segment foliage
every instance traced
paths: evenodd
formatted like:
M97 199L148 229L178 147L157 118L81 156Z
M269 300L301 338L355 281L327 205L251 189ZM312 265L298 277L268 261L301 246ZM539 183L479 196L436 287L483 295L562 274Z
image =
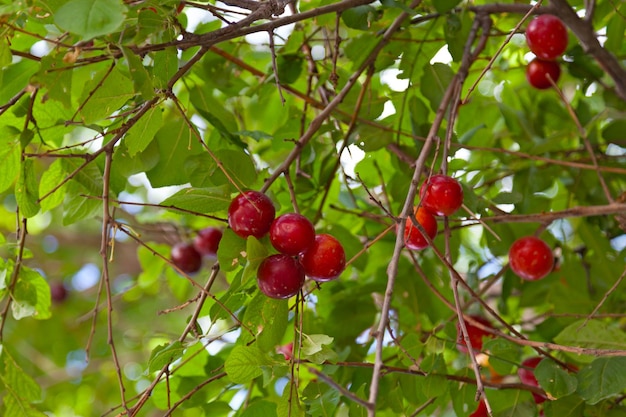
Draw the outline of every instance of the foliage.
M553 0L539 7L512 1L307 0L289 4L284 0L228 0L223 3L168 0L0 0L0 191L3 203L0 207L0 415L13 416L179 415L184 416L469 416L477 406L476 395L484 395L494 416L626 416L625 245L626 147L625 3L612 1ZM225 226L229 201L244 188L267 192L280 214L297 210L344 245L349 265L338 281L306 284L303 293L289 300L268 299L255 286L256 267L273 250L267 237L242 239ZM447 173L463 183L465 208L440 222L434 246L415 253L403 247L401 230L418 201L416 189L430 173ZM570 37L558 86L540 92L528 86L523 72L530 56L522 34L528 13L555 13L568 25ZM557 266L545 279L526 283L507 268L508 247L520 236L539 235L554 249ZM208 226L225 227L217 258L192 277L177 271L169 260L170 247ZM486 317L497 330L478 353L457 350L457 321L471 322L470 314ZM541 388L520 384L516 372L525 357L546 356L535 371ZM293 358L286 360L276 348L294 342ZM536 406L531 394L545 391L550 400ZM57 296L59 283L68 291L67 298Z

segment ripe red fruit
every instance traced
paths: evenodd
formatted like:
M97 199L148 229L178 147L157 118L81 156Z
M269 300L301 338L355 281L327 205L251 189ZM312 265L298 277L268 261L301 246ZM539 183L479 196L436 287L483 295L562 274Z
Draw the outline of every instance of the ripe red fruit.
M285 360L287 361L291 360L291 359L293 355L293 343L291 342L284 345L279 346L276 348L276 352L283 355Z
M487 337L492 338L494 335L472 324L468 321L465 321L466 328L471 345L474 351L481 351L483 346L483 337ZM467 353L469 350L460 327L460 323L457 322L457 348L460 352ZM489 328L493 328L490 322L486 319L480 316L474 315L470 315L471 318Z
M56 303L61 303L67 298L68 294L67 290L62 282L53 282L49 284L50 288L51 296L51 300Z
M300 255L299 259L304 269L305 273L310 279L321 282L333 280L337 278L345 270L346 261L344 248L338 240L332 236L327 234L317 234L313 243L304 251Z
M538 382L534 375L534 370L539 363L543 358L538 356L526 359L522 362L522 366L518 368L518 372L517 372L521 382L526 385L537 387L539 387ZM536 403L539 404L545 401L546 399L545 397L533 392L532 393Z
M444 216L449 216L458 210L463 205L463 190L461 184L454 178L442 174L438 174L430 177L428 181L422 184L420 189L421 205L435 215Z
M408 248L414 250L421 250L427 247L429 244L425 237L417 227L411 218L408 218L405 225L404 238L405 243ZM437 222L434 216L426 209L421 207L415 209L415 218L423 228L431 239L434 239L437 233Z
M193 244L181 242L173 246L171 250L171 259L174 265L178 267L182 271L189 274L199 271L202 265L202 255L194 248Z
M260 290L269 297L279 299L289 298L297 294L302 287L305 281L304 271L298 260L290 256L283 254L276 254L269 256L262 261L257 270L257 280Z
M526 280L538 280L546 276L552 271L554 264L554 257L551 248L542 240L533 236L526 236L515 241L509 250L509 264L514 273Z
M559 57L566 50L568 42L568 36L566 27L558 17L549 14L545 14L535 17L529 24L526 31L526 41L531 51L538 57L545 60L553 60Z
M481 399L476 410L468 417L488 417L488 413L485 401Z
M263 237L269 230L275 215L275 209L273 203L265 194L255 191L246 191L233 199L228 210L228 221L230 226L235 233L241 237L245 238L252 236L259 238Z
M208 227L199 231L195 237L193 243L194 247L201 255L209 257L215 257L222 237L222 232L220 229L213 227Z
M313 224L305 217L296 213L288 213L280 216L273 221L270 228L270 240L275 249L282 253L295 256L309 247L313 242L315 238L315 230Z
M560 76L560 72L561 72L559 63L554 61L548 61L537 58L535 58L527 65L526 72L526 78L530 85L538 89L547 89L552 86L550 79L555 83L556 83Z

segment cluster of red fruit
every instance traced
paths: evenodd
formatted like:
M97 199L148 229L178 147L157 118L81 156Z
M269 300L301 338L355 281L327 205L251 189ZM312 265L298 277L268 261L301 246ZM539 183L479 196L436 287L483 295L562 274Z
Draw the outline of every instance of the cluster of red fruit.
M561 72L560 66L556 59L563 54L566 49L568 42L568 36L566 27L559 18L553 15L545 14L536 17L529 24L526 31L526 42L530 49L536 56L528 65L526 71L526 76L529 83L534 87L538 89L545 89L550 88L552 84L550 80L556 84Z
M404 233L404 237L405 245L410 249L417 250L421 250L429 246L429 242L415 222L416 220L432 241L437 233L437 222L435 216L449 216L458 210L463 205L463 189L459 182L454 178L441 174L437 174L432 176L420 187L420 193L421 203L414 210L414 216L409 218L406 223Z
M483 344L483 337L492 338L496 336L485 329L493 329L491 323L483 317L475 315L468 316L486 328L484 329L466 321L466 328L472 349L477 352L482 350ZM543 357L534 356L524 360L518 368L517 374L520 380L523 384L539 388L539 384L534 374L534 370ZM457 347L459 351L466 353L468 352L467 344L463 337L459 324L457 322ZM482 400L481 400L476 410L469 417L488 417L486 406ZM532 394L536 403L539 404L545 401L546 397L540 394L533 392Z
M257 271L257 280L260 290L269 297L280 299L289 298L297 294L305 283L305 276L319 282L329 281L337 278L345 270L346 261L344 248L336 238L327 234L316 234L313 224L305 217L297 213L287 213L275 218L275 209L271 201L265 194L255 191L247 191L238 195L231 203L228 210L228 221L231 228L236 234L244 238L251 236L261 238L269 233L269 238L272 245L279 253L268 256L260 264Z
M520 382L531 387L539 387L539 384L534 374L534 370L539 363L544 358L537 356L533 356L523 361L517 372ZM477 408L469 417L488 417L488 414L485 402L481 399ZM546 396L533 392L532 394L536 404L540 404L547 400ZM539 414L543 416L543 409Z
M208 227L198 231L192 242L179 242L172 247L170 256L173 264L182 271L188 274L192 274L197 272L202 268L203 258L215 258L220 241L222 237L222 231L218 228L212 227Z

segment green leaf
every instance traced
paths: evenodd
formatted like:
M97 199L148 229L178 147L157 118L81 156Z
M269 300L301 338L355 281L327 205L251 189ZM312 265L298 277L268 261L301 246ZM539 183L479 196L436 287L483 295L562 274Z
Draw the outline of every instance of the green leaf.
M478 131L487 127L485 124L480 124L470 129L464 133L459 138L459 142L463 144L465 144L469 142L472 138Z
M328 386L328 384L314 380L307 384L302 393L302 401L307 407L307 415L316 416L332 416L337 408L341 396L338 390Z
M142 271L137 280L137 284L142 288L148 288L158 281L167 265L163 259L159 257L151 250L143 246L139 246L137 250L137 258L141 266ZM163 245L155 245L151 247L156 253L160 253L166 256L171 247Z
M12 294L13 301L11 305L13 315L16 320L32 316L38 319L46 319L50 317L50 289L46 281L38 272L24 266L21 267L19 277Z
M493 203L498 204L515 204L519 203L523 201L524 197L520 192L502 192L495 196L492 200Z
M176 49L172 46L161 51L157 51L154 55L154 64L153 73L155 78L154 80L157 87L162 89L166 88L169 81L177 71L179 66L179 62Z
M448 12L457 6L461 1L462 0L438 0L433 2L433 4L438 13L443 14L447 13Z
M9 271L11 270L12 266L10 262L6 262L2 259L0 259L0 293L0 300L1 300L4 294L4 292L7 288L9 283L7 282L7 278L10 276Z
M0 380L4 385L5 389L3 398L5 415L13 417L44 417L45 414L35 409L31 404L41 400L41 390L37 383L27 374L23 371L11 356L5 350L0 350L1 353L4 358L3 365L3 369L0 373Z
M626 388L626 357L602 357L596 359L590 364L582 368L578 373L578 394L590 404L595 404L604 399L620 393Z
M586 348L607 349L626 349L626 333L613 323L606 323L595 320L589 321L582 327L584 320L579 320L564 328L554 339L556 343L563 345L574 346Z
M241 417L272 417L277 416L277 404L272 402L261 400L252 403L245 409L241 415Z
M626 120L622 119L618 119L613 121L606 125L602 131L602 137L609 142L611 142L623 147L626 146L626 135L623 133L626 132Z
M221 187L205 188L186 188L177 192L160 203L161 206L168 207L174 207L204 214L225 211L228 207L231 201L230 195L226 186Z
M83 123L90 124L101 121L105 118L111 115L135 95L132 81L123 75L119 69L115 68L109 72L107 71L97 73L94 79L86 84L82 92L81 103L85 103L80 112Z
M254 188L257 180L257 172L252 158L242 150L228 149L222 149L214 152L213 156L206 154L202 154L192 157L185 166L185 170L188 174L191 183L200 186L214 185L216 186L234 183L239 189ZM215 160L216 158L221 165L221 169Z
M465 47L473 22L473 18L467 13L460 14L448 14L446 17L446 22L444 26L445 37L449 52L455 62L460 62L463 58ZM435 3L439 5L441 3L437 2Z
M321 351L324 345L329 345L335 340L331 337L323 334L303 334L302 340L302 344L301 348L300 353L305 356L312 355L316 353Z
M155 95L154 87L150 76L143 64L142 59L127 47L121 46L122 52L128 63L131 78L133 82L136 93L141 94L144 100L148 100L154 97ZM154 108L150 110L156 110Z
M36 73L39 68L39 64L35 61L26 59L6 67L0 72L0 103L6 103L28 85L31 77Z
M203 107L196 106L196 109L201 116L218 131L223 138L226 139L232 143L245 149L247 146L238 136L230 132L226 127L222 120L212 112Z
M619 12L614 14L609 21L606 28L606 41L603 46L608 50L617 55L621 54L623 51L623 42L626 30L626 22L622 13L626 11L626 7L622 5Z
M262 351L256 345L250 346L236 346L225 361L224 368L230 380L234 383L246 384L264 373L261 367L273 365L273 361Z
M60 183L64 180L66 173L63 167L62 159L58 159L54 161L42 175L39 185L39 194L42 198L41 203L41 207L43 211L48 211L62 203L65 196L66 189L66 185L57 188ZM55 190L52 194L48 195L53 189Z
M159 107L153 107L145 113L128 131L124 139L130 156L132 157L145 150L154 138L156 133L163 126L162 111Z
M152 350L148 364L149 372L157 372L167 365L182 357L184 352L184 348L179 340L174 342L157 346Z
M261 294L265 299L261 312L261 332L257 337L257 343L260 349L268 352L273 350L281 341L284 336L287 329L289 309L289 304L287 300L279 300L270 298Z
M3 68L11 64L12 60L12 52L11 54L10 46L7 39L3 37L0 41L0 68Z
M238 135L249 137L257 141L259 141L267 139L273 139L274 136L268 133L262 131L254 130L256 131L243 130L242 131L232 132Z
M494 390L493 392L489 390L488 398L493 409L494 413L494 417L533 417L537 415L537 406L533 400L531 394L527 391L520 390L510 393Z
M68 175L73 173L72 182L73 184L78 186L80 193L85 194L86 193L93 196L98 196L102 194L103 183L102 174L97 165L91 164L83 167L83 160L76 158L61 158L63 169Z
M534 370L534 374L541 387L542 387L551 398L556 399L562 398L575 392L577 387L577 380L576 376L570 374L565 370L553 361L548 359L544 359L538 364Z
M63 56L60 54L56 55L50 55L42 57L41 64L41 69L36 76L36 81L40 83L47 88L47 95L50 99L55 100L62 104L67 109L71 108L72 102L72 97L73 71L63 61Z
M499 375L506 375L510 374L515 364L522 353L520 347L516 344L505 339L495 338L485 338L484 349L490 353L489 360L489 364Z
M184 167L186 163L186 159L203 151L196 135L197 131L192 131L185 121L179 118L171 119L166 118L163 125L158 131L155 136L155 141L158 145L159 155L159 161L153 168L146 173L153 187L159 187L183 184L187 183L189 179L185 171Z
M49 284L41 274L36 270L34 270L23 265L20 270L20 279L18 283L21 281L27 283L35 290L35 311L33 318L40 320L45 320L51 318L50 306L51 308L51 293Z
M20 171L20 167L21 147L18 139L20 134L19 130L11 126L0 126L0 137L2 141L0 148L0 192L3 192L9 188L14 183L18 176Z
M246 249L245 254L247 262L245 268L242 280L245 284L250 278L255 277L259 265L269 254L267 247L254 236L249 236L246 240Z
M384 147L393 141L393 135L389 132L368 125L362 124L356 128L357 135L357 145L366 152L374 151Z
M108 34L116 31L121 25L125 17L126 8L120 0L70 0L61 7L54 15L54 21L60 27L68 31L76 34L80 36L84 39L88 39Z
M577 395L571 395L557 400L544 402L544 409L546 417L561 417L565 416L570 417L584 417L585 401Z
M341 15L342 21L350 28L361 30L368 30L371 26L372 23L380 18L378 11L374 7L367 5L360 5L362 6L353 7L344 11Z
M436 111L448 87L454 76L454 74L449 66L440 63L426 65L421 79L420 90L425 97L429 100L431 109Z
M101 214L102 206L101 200L89 198L81 195L76 195L69 198L64 204L64 208L65 210L63 218L63 225L66 226L87 218L93 217ZM70 190L72 187L68 187Z
M304 61L303 57L299 54L281 54L276 58L277 68L277 74L279 81L283 84L292 84L298 80L303 69Z
M246 241L237 235L228 227L223 233L217 252L218 261L222 270L227 271L232 271L242 264L240 264L240 259L246 251Z
M35 169L33 160L27 159L23 161L18 179L15 186L15 197L21 213L25 217L27 218L35 216L40 210L37 180L35 176Z

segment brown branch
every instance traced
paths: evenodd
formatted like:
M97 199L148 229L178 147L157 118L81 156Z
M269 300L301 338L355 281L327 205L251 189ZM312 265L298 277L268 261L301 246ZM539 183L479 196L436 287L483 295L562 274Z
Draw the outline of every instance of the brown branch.
M522 214L517 215L511 214L489 217L485 216L480 218L482 221L490 223L511 223L515 222L522 223L530 223L532 222L548 224L556 220L571 217L585 217L600 216L612 214L618 214L626 212L626 203L613 203L608 205L596 206L580 206L558 211L544 213Z
M107 306L107 343L109 344L118 380L122 405L125 410L128 410L125 394L126 390L125 387L119 358L114 340L113 321L113 298L111 290L111 285L109 273L109 250L111 239L111 217L109 195L110 182L112 159L112 151L105 153L105 162L103 176L102 198L103 202L103 214L101 236L101 244L100 253L102 260L102 278L104 285L103 287L106 294Z

